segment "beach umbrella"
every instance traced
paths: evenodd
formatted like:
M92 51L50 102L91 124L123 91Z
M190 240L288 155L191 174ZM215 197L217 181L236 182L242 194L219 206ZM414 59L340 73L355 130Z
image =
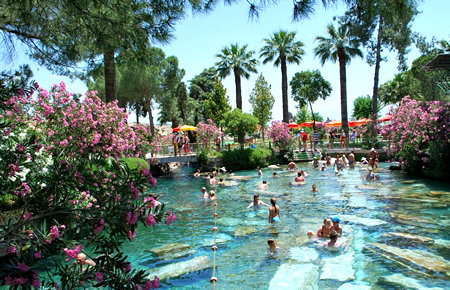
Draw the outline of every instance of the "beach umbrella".
M294 122L292 122L288 124L290 129L301 129L301 126Z
M197 128L194 126L187 125L183 125L175 128L173 128L172 132L185 131L195 131Z
M340 127L342 126L342 122L337 120L336 121L332 121L325 124L329 127Z
M388 114L378 119L378 122L385 122L390 121L390 120L392 117L393 116Z
M348 123L350 128L351 127L356 127L366 124L366 123L371 121L371 119L367 118L362 118L364 119L360 119L355 121L349 121Z
M300 126L305 127L313 127L313 121L307 121L309 122L304 122L300 124ZM316 127L318 125L323 123L321 122L320 122L316 121L315 123Z

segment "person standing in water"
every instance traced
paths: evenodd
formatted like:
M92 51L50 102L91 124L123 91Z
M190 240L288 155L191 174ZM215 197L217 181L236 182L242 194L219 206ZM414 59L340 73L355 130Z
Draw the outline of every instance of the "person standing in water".
M264 190L268 188L268 185L266 181L265 180L257 187L261 190Z
M254 197L253 202L251 202L247 208L250 208L254 206L259 207L259 205L265 205L270 207L270 205L265 203L260 200L259 199L259 194L255 194Z
M278 205L276 205L276 198L271 198L270 201L272 206L270 206L269 211L269 223L275 223L280 221L280 209Z
M354 169L355 167L355 158L354 151L352 150L348 157L349 163L348 161L349 167L350 169Z

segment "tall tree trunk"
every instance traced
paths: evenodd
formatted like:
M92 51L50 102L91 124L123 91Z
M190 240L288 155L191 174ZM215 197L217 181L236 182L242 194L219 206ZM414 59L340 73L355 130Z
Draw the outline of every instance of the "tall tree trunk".
M149 120L150 126L150 131L152 136L155 136L155 128L153 118L151 103L151 99L149 98L146 99L146 100L148 111Z
M378 92L379 74L381 59L381 38L383 22L383 19L380 15L378 34L377 38L376 55L375 67L373 92L372 105L373 114L372 119L373 125L377 124L378 114L378 103L377 105ZM375 134L375 130L373 130L372 143L372 147L374 144Z
M281 57L280 55L281 60L281 64L282 82L282 98L283 106L282 104L283 112L283 122L288 123L289 123L289 119L288 100L287 75L286 56L282 55Z
M346 134L346 138L348 138L348 122L347 101L346 80L346 64L347 60L345 54L342 52L338 52L339 65L340 75L340 82L341 104L341 116L342 128Z
M106 49L104 52L104 64L105 86L105 101L107 102L111 102L117 99L116 84L116 77L115 64L114 53L115 53L113 49Z
M312 104L313 103L309 102L310 107L313 120L313 129L314 133L316 131L315 126L315 118L312 106Z
M242 102L241 83L241 78L237 68L236 67L232 70L234 70L235 81L236 91L236 107L240 109L242 112Z
M140 112L140 108L137 104L136 107L136 123L139 124L139 118Z

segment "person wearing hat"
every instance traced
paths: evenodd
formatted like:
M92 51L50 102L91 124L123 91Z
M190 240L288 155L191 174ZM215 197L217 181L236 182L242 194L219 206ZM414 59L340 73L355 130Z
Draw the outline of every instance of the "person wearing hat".
M332 232L333 230L337 232L338 234L342 236L342 227L340 225L340 219L338 217L334 217L333 219L332 217L332 225L330 229L331 229Z
M373 174L373 169L371 168L368 169L369 171L366 177L366 180L376 180L376 177L374 173Z
M207 199L209 198L209 194L207 192L206 187L202 187L201 192L202 190L202 196L200 196L204 198Z

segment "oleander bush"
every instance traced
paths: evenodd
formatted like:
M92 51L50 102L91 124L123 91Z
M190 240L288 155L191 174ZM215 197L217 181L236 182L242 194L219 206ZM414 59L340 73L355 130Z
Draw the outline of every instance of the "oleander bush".
M252 149L248 148L246 149L236 149L229 151L222 151L223 155L222 160L224 165L227 169L236 170L254 169L258 166L263 167L267 166L272 163L274 157L272 149L263 149L265 148L257 149Z
M131 128L127 123L127 114L114 103L105 104L92 91L83 96L67 92L64 83L54 85L50 91L46 91L35 83L27 84L25 80L6 77L0 80L0 204L3 208L0 226L0 285L24 289L44 287L55 289L68 289L98 287L132 289L139 287L146 289L159 287L158 277L147 277L144 271L135 270L119 248L126 239L133 240L137 232L144 229L149 230L158 223L164 221L169 225L177 218L171 211L167 212L164 205L155 206L153 198L146 195L147 189L156 185L156 181L150 173L144 160L126 158L140 158L151 147L149 132L144 128ZM87 267L74 263L78 253L84 251L97 265ZM15 211L4 212L10 208Z
M401 101L398 107L392 109L391 113L393 116L390 124L384 126L380 133L391 142L390 154L397 159L403 162L408 172L441 179L448 178L447 176L450 169L450 137L450 103L439 101L421 101L413 100L407 95Z

